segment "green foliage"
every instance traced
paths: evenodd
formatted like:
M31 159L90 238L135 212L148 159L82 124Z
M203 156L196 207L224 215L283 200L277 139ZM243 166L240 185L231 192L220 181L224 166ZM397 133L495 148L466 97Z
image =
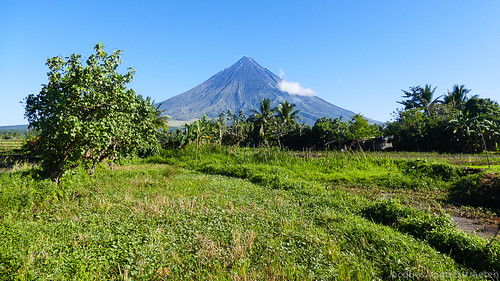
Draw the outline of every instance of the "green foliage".
M202 144L214 143L226 145L264 147L276 146L282 148L301 150L315 148L319 149L328 148L342 149L347 147L351 149L357 149L374 138L380 136L381 126L375 124L371 124L360 114L355 114L349 122L342 122L342 118L330 119L325 117L318 119L313 128L305 124L300 124L299 110L295 110L295 104L291 104L287 101L281 101L277 108L273 108L271 99L263 99L259 109L251 110L252 114L247 118L241 110L237 115L229 111L223 112L216 118L209 120L205 115L201 120L197 120L190 124L185 124L184 130L179 129L174 131L160 133L160 138L163 148L180 148L191 143ZM369 149L374 148L371 144Z
M393 137L393 146L396 150L419 151L428 151L470 153L480 152L486 150L493 151L500 142L500 106L495 102L475 96L468 98L467 94L471 91L463 85L454 85L453 91L448 91L442 104L438 99L431 101L434 89L427 85L423 88L419 86L410 88L410 92L404 91L406 100L399 102L405 106L404 110L397 111L395 121L388 123L384 133Z
M5 140L20 139L24 139L29 133L28 131L20 130L1 129L0 130L0 140Z
M447 180L453 180L465 175L466 171L462 168L457 167L450 164L446 162L436 162L430 161L426 159L409 159L411 160L403 161L399 162L398 165L403 173L417 177L427 177L436 179Z
M318 145L322 147L328 147L340 149L344 147L349 140L349 128L347 123L342 121L342 117L333 119L324 117L317 120L312 128L312 133L316 140Z
M382 224L391 226L396 225L401 222L400 220L408 217L414 214L415 212L412 208L408 207L402 205L398 202L394 200L384 200L376 203L361 210L361 214L366 217L374 221Z
M408 110L416 109L424 111L422 113L428 114L431 107L439 103L439 97L433 100L433 96L437 87L432 88L431 85L426 84L423 88L419 86L410 87L409 91L402 90L404 94L403 98L407 99L405 100L397 102L405 106L404 110Z
M464 85L460 85L460 86L457 84L453 86L453 90L451 91L448 90L447 96L446 94L444 98L444 103L449 105L455 110L458 112L462 112L468 99L467 94L471 91L470 89L466 89Z
M356 149L360 148L362 143L370 138L379 136L380 132L379 126L375 124L369 124L367 120L360 114L356 114L347 122L343 122L341 117L333 119L324 117L317 120L312 129L312 135L316 142L316 145L320 148L324 147L328 148L341 149L347 148Z
M266 97L265 99L261 100L259 109L256 110L254 109L251 110L252 115L248 118L249 122L254 123L254 136L259 144L259 145L263 145L268 146L268 141L270 132L269 128L270 128L275 117L274 114L277 110L277 108L272 106L272 101Z
M360 114L355 114L348 123L350 135L351 139L359 143L359 142L368 138L378 136L379 134L379 128L376 124L370 125L366 119Z
M485 240L479 237L468 235L455 229L455 224L449 216L427 214L422 211L416 211L401 205L397 201L388 200L378 202L373 205L363 209L361 213L366 217L374 221L382 224L389 225L398 230L409 234L417 238L425 240L439 251L446 253L452 257L459 263L479 271L492 272L500 272L500 244L490 244Z
M38 95L30 94L26 99L26 115L30 124L30 128L37 132L39 152L43 159L42 166L45 172L53 179L58 181L64 171L85 163L91 176L97 164L108 158L112 160L117 157L123 157L134 153L143 146L150 146L155 144L156 129L153 122L157 116L157 112L149 99L144 100L141 96L136 95L134 91L125 87L132 79L135 70L129 68L127 74L121 74L116 71L120 63L121 51L115 51L110 56L105 52L103 46L100 42L95 47L96 53L89 56L84 66L80 55L73 54L68 58L54 57L47 60L49 83L43 86L41 91Z
M449 201L465 205L474 206L480 206L493 209L493 210L500 211L500 178L498 174L488 174L480 173L482 174L471 175L462 178L452 185L448 199Z

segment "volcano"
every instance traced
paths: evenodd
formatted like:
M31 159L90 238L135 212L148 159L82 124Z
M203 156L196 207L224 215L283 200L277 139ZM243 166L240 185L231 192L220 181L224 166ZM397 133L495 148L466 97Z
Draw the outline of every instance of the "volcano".
M204 113L209 118L217 118L220 113L229 110L236 114L241 110L249 116L249 109L258 109L261 100L267 98L273 101L273 106L277 106L283 100L296 105L296 109L300 110L299 115L304 123L311 125L318 119L325 116L331 118L343 117L345 121L350 119L355 113L332 104L316 96L291 94L280 89L279 85L283 80L273 73L260 65L251 58L245 56L228 68L221 71L202 83L188 91L159 103L161 109L174 120L185 121L202 118Z

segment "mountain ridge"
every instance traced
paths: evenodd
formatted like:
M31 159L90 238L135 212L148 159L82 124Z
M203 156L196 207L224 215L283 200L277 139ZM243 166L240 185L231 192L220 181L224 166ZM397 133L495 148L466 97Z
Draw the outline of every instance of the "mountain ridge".
M244 56L231 66L217 73L202 83L183 93L158 103L160 110L165 110L165 114L171 116L173 120L190 120L200 118L205 114L210 118L216 118L222 112L229 110L236 113L241 110L248 115L250 109L258 109L260 101L265 98L273 100L273 106L277 106L280 101L286 100L290 103L296 104L296 109L300 110L299 115L306 124L312 125L317 119L325 116L331 118L343 117L348 121L355 113L332 104L316 96L306 96L288 93L280 89L279 83L284 81L275 74L260 65L250 57Z

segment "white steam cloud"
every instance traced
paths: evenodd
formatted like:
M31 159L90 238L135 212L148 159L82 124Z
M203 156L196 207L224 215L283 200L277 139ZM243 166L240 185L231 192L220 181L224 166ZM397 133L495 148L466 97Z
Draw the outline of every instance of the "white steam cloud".
M280 91L287 92L292 95L309 96L315 96L316 94L312 89L308 88L304 88L297 82L290 82L282 80L278 83L278 87Z

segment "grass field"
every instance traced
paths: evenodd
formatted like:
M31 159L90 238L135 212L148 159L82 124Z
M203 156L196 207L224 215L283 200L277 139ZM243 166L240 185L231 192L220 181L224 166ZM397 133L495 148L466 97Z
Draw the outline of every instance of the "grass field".
M2 152L6 152L14 150L19 149L22 147L23 143L24 140L20 139L10 139L6 140L4 139L0 139L0 153Z
M405 159L357 154L328 153L320 157L301 157L290 152L205 146L198 151L192 147L178 151L165 151L160 156L123 163L112 171L102 165L92 181L80 170L65 174L59 186L38 177L36 168L0 173L0 279L143 280L294 280L299 279L332 280L485 280L485 274L497 278L500 270L500 246L498 242L467 234L455 228L447 214L415 208L393 199L385 200L381 190L447 194L453 190L459 190L461 180L472 182L481 174L469 175L461 168L445 162L419 159Z

